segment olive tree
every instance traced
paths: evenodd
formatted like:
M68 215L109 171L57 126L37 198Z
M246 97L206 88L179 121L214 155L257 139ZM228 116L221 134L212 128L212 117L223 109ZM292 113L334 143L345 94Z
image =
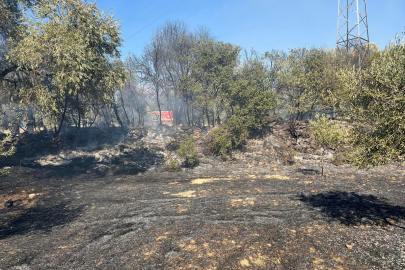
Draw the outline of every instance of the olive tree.
M403 160L405 157L405 103L405 43L397 36L396 40L391 43L384 51L379 53L379 56L374 57L369 67L365 70L359 71L355 79L351 78L348 84L349 99L351 103L351 117L354 124L352 135L352 141L354 148L353 162L360 167L365 167L368 165L380 165L395 160Z
M21 35L22 39L14 44L9 54L9 59L20 71L25 73L30 83L19 91L19 97L27 103L32 101L39 105L42 111L47 113L51 119L55 130L55 138L59 135L65 118L68 106L73 106L78 98L98 101L104 103L111 99L115 90L125 80L125 73L122 65L110 60L120 56L118 48L122 43L118 21L113 18L112 14L100 11L95 3L87 3L83 0L50 0L41 2L32 8L32 16L25 18Z

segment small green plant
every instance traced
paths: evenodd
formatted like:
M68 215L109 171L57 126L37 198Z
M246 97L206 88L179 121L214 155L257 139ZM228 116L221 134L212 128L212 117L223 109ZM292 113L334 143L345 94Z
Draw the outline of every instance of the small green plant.
M167 171L173 172L177 172L179 169L179 162L175 159L170 159L168 163L167 169L169 170Z
M198 156L196 149L196 140L194 136L190 135L181 143L179 148L177 152L182 159L184 159L184 165L187 167L192 167L196 165L197 165L198 161L199 161Z
M10 139L10 135L7 136L7 137L0 141L0 158L4 158L8 157L12 155L16 152L16 148L13 146L7 149L5 149L5 145L8 140ZM4 168L0 168L0 176L5 176L9 174L9 171L10 167L2 167Z
M332 147L337 147L343 142L345 134L345 130L341 128L338 124L335 123L326 116L325 115L319 116L321 115L316 115L317 120L315 121L310 120L310 133L315 135L315 143L322 148L321 164L322 168L321 175L324 176L324 156L327 148Z

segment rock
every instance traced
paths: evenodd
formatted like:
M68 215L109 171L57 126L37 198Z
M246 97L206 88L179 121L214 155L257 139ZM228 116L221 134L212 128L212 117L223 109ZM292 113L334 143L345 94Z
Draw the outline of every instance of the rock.
M33 193L28 195L29 199L33 199L38 195Z
M353 248L353 246L351 245L346 244L347 249L352 250Z

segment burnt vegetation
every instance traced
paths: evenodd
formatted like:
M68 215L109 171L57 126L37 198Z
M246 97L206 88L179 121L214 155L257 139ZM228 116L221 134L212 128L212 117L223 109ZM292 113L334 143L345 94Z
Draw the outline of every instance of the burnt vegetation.
M404 40L397 36L383 51L374 43L367 44L368 53L361 67L355 51L343 51L333 48L293 48L286 51L270 50L262 54L215 38L207 27L191 29L182 21L168 21L157 28L141 53L122 59L119 49L123 44L119 24L110 13L100 11L97 5L83 0L21 1L10 0L0 2L0 94L1 104L0 167L0 269L247 269L362 269L366 266L374 269L404 269L405 217L404 184L405 122L405 47Z

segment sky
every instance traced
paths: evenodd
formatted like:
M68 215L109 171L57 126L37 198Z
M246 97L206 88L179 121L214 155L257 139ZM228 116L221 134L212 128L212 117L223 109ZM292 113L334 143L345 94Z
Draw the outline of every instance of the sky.
M274 49L283 50L300 47L325 47L330 48L336 46L337 30L338 0L113 0L96 0L99 8L106 11L113 10L115 18L121 20L122 37L124 41L121 51L123 60L131 53L141 54L144 45L149 42L156 28L163 25L167 21L184 21L192 30L199 26L208 27L217 40L228 42L249 50L252 48L261 53ZM405 0L368 0L367 5L370 41L378 44L382 50L388 43L395 38L396 33L400 34L405 31Z

